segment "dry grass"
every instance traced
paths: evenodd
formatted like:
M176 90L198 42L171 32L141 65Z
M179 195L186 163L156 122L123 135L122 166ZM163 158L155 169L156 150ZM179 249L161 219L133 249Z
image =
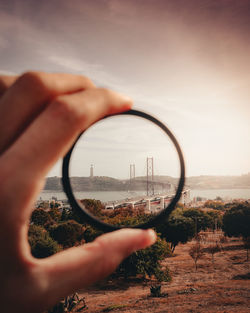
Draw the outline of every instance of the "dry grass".
M150 297L150 282L143 283L139 281L121 282L123 281L110 281L102 282L86 291L80 293L85 299L88 306L87 312L96 313L105 312L106 308L109 312L127 312L132 313L136 312L171 313L195 312L231 313L231 312L244 313L250 312L250 286L249 281L250 263L246 261L246 252L243 248L242 242L235 238L221 243L222 251L214 255L214 264L212 263L210 253L205 253L203 257L198 263L198 268L196 272L194 263L189 254L189 249L195 242L190 242L184 245L177 246L174 257L166 259L164 262L169 266L173 276L173 281L170 283L162 283L162 292L168 293L168 297L156 298ZM208 246L216 242L220 238L221 234L207 233L204 247Z

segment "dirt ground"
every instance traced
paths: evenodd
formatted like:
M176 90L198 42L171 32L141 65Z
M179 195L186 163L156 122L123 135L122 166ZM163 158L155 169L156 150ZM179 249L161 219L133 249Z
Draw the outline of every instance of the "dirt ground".
M189 249L195 243L193 241L186 244L177 246L173 257L165 259L165 261L171 271L173 279L171 283L162 283L161 292L166 295L164 297L150 297L150 281L144 282L137 280L131 280L130 282L118 281L104 281L86 291L79 292L80 296L85 298L88 308L85 312L97 313L104 312L137 312L170 313L197 312L229 313L233 312L242 313L250 312L250 262L246 260L246 252L243 248L242 242L236 238L230 238L228 242L222 243L222 251L215 254L213 264L211 254L205 253L202 259L198 260L198 268L196 272L193 259L189 255ZM221 234L205 233L202 244L205 248L218 240Z

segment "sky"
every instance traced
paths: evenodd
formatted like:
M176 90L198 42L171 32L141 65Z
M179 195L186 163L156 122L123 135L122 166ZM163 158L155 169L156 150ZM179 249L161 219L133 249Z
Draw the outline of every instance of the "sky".
M148 112L165 123L175 134L182 148L186 162L187 176L206 175L240 175L250 172L250 59L250 0L171 0L101 0L97 1L89 0L46 0L42 1L26 0L0 0L0 73L21 73L28 70L38 70L76 73L88 76L99 86L108 87L128 95L134 100L134 108ZM116 168L116 176L127 176L131 162L140 168L141 161L135 156L133 160L120 152L120 160L126 158L126 172ZM104 169L89 158L85 160L83 155L83 159L89 175L90 164L94 165L94 175L103 176ZM105 153L105 144L109 144L108 133L102 132L102 136L98 137ZM161 147L147 156L155 158L155 166L162 155ZM50 172L51 176L60 176L60 163ZM126 149L126 143L116 142L116 150ZM155 142L155 137L147 130L148 142ZM126 129L116 126L116 134L126 133ZM157 166L161 175L161 160ZM128 123L131 128L135 127L133 122ZM112 153L109 157L112 163Z

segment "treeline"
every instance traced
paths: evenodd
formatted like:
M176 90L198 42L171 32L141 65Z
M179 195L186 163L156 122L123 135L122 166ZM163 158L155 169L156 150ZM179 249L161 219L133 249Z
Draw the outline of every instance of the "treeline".
M197 236L200 232L208 229L213 230L221 228L227 236L233 236L242 237L246 248L249 249L250 227L250 207L249 203L233 203L222 208L215 203L209 202L208 204L218 208L208 210L193 208L189 209L180 205L173 211L168 220L163 223L155 229L158 235L157 242L152 246L144 250L136 252L127 258L119 267L112 276L128 278L139 275L143 278L148 277L154 277L159 281L171 281L171 276L168 267L162 268L161 261L167 257L171 257L176 247L179 243L185 243ZM42 208L35 209L32 213L28 236L33 256L39 258L44 258L67 248L87 243L92 241L98 236L102 234L102 232L86 224L82 217L71 210L63 209L61 212L56 203L49 209L45 210ZM125 225L133 225L145 222L153 216L146 214L142 208L135 210L130 208L108 211L104 209L102 203L96 200L84 199L83 202L86 208L94 214L106 222L112 224Z

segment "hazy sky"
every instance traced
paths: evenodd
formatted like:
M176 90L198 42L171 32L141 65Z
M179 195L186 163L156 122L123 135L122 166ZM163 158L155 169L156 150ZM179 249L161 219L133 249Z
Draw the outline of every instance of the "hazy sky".
M86 74L100 86L106 86L131 96L135 102L135 108L144 110L156 116L168 125L177 137L184 151L188 176L205 174L224 175L236 175L250 172L250 38L250 0L171 0L102 0L98 1L88 0L21 1L0 0L0 71L18 73L28 70L59 71ZM60 175L59 165L49 174ZM95 175L102 175L102 171L95 168Z

